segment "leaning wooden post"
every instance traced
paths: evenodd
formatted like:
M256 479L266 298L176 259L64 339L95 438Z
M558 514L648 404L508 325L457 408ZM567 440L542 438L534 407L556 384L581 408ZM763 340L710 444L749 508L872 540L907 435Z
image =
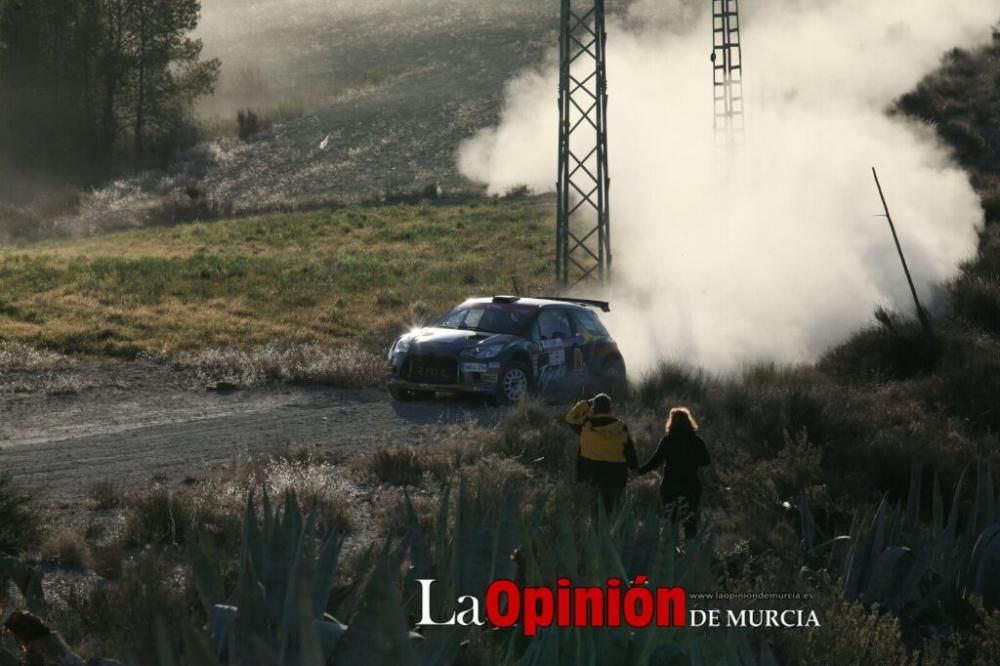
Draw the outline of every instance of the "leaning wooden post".
M885 213L902 265L915 304L917 315L925 334L929 337L933 337L934 333L929 318L920 303L916 289L910 273L884 194L879 181L875 167L871 167L875 181Z

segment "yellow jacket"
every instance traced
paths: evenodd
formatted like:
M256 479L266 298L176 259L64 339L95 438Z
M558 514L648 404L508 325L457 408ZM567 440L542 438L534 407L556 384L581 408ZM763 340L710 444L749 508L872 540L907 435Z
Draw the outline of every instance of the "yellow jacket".
M581 437L580 455L584 458L594 461L616 463L628 463L630 467L637 467L637 461L634 446L626 426L620 419L609 414L590 415L590 403L582 399L566 415L565 420L577 430Z

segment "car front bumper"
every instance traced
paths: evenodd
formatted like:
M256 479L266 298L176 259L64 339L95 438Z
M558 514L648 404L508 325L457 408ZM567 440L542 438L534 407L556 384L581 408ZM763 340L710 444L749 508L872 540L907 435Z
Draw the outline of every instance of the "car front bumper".
M427 381L407 375L407 355L399 354L390 363L386 381L388 387L405 390L451 394L490 394L496 392L501 372L501 363L495 360L487 361L458 360L454 381L445 382Z

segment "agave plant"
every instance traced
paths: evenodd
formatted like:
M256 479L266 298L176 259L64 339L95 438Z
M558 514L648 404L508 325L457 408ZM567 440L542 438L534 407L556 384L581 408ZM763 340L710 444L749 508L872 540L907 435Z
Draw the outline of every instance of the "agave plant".
M847 600L861 600L916 619L933 614L959 615L971 597L979 596L987 608L1000 608L1000 536L1000 503L989 467L980 466L975 469L976 484L970 503L963 494L969 469L963 472L954 491L947 515L938 478L934 476L930 525L921 522L922 469L917 466L912 470L910 488L905 506L893 505L885 497L872 515L857 518L849 533L817 546L813 552L829 552L829 566L839 574ZM809 520L808 504L800 507L805 534Z
M462 482L455 497L445 490L433 526L425 531L407 497L405 537L387 542L363 567L371 570L364 584L355 586L333 609L329 605L343 539L336 531L317 539L314 517L304 515L294 495L287 495L279 512L264 495L259 518L253 497L248 499L245 513L238 583L230 599L225 598L220 563L205 540L197 540L191 549L192 576L209 618L208 632L190 630L185 634L183 662L200 665L237 664L288 664L317 665L328 663L454 664L467 649L496 664L600 663L605 664L648 664L676 654L694 663L774 663L766 644L759 657L743 631L718 628L709 640L696 629L662 628L545 628L528 638L517 627L501 630L486 627L428 626L415 631L411 623L421 613L420 579L434 579L435 590L430 603L433 617L450 617L463 594L482 599L489 582L498 578L518 579L522 585L553 585L558 577L570 577L575 585L601 584L609 578L628 580L641 572L654 587L683 585L694 590L711 589L711 550L706 533L680 553L672 536L673 530L654 516L637 517L629 505L610 518L601 514L595 520L577 521L569 502L559 503L556 534L547 531L540 512L525 516L511 491L499 503L469 491ZM160 646L164 666L176 663L163 630Z
M205 538L196 539L189 550L195 588L209 617L209 636L189 631L186 637L184 663L208 664L231 663L277 664L322 663L345 630L343 625L324 613L331 590L342 540L335 530L317 547L314 515L304 516L294 495L288 494L282 511L276 511L266 494L262 499L261 518L258 522L254 498L248 497L243 524L238 583L232 600L226 600L220 562ZM160 642L161 661L166 665L175 662L163 635Z
M41 574L33 568L25 564L15 557L7 556L0 556L0 611L6 612L12 600L9 593L11 584L17 589L30 611L37 612L44 603Z
M10 593L12 584L18 591L28 610L37 613L41 608L44 602L41 573L14 557L8 556L0 556L0 615L5 621L15 609L13 605L14 600ZM20 663L20 658L13 652L0 646L0 665L15 665Z

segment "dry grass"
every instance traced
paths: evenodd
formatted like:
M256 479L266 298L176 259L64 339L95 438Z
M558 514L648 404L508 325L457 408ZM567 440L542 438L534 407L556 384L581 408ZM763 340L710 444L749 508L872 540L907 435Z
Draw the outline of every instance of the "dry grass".
M111 479L96 481L89 486L88 491L88 495L94 504L94 508L100 511L108 510L117 508L121 506L125 499L125 494L121 485L117 482Z
M249 386L269 381L320 383L344 387L364 387L378 384L384 376L385 364L381 356L354 346L327 348L318 344L282 345L269 344L244 350L215 348L198 352L182 352L173 359L177 365L195 370L200 379L210 384L224 382L239 386Z
M425 475L431 471L431 462L415 447L411 445L401 446L382 446L365 453L354 461L352 466L376 482L399 486L416 486L420 484Z
M0 369L8 370L23 369L38 369L55 366L67 362L66 357L22 343L0 340Z
M37 546L42 536L42 522L35 507L32 494L20 484L10 470L0 470L0 554L17 554Z
M94 562L90 546L82 535L67 527L49 535L41 550L42 560L73 569L88 569L92 567Z
M543 469L550 472L559 473L571 469L571 462L575 460L577 444L574 434L563 422L564 407L547 407L538 398L527 398L506 412L500 426L483 437L484 449L514 459L526 465Z
M351 207L326 212L300 213L130 231L75 241L52 241L21 248L0 248L0 339L66 353L105 354L130 357L143 352L165 355L223 348L262 349L277 341L327 347L358 347L381 354L390 339L428 315L436 316L469 295L510 292L513 277L527 291L539 289L549 280L549 221L553 214L548 207L503 203L460 206L414 205Z

